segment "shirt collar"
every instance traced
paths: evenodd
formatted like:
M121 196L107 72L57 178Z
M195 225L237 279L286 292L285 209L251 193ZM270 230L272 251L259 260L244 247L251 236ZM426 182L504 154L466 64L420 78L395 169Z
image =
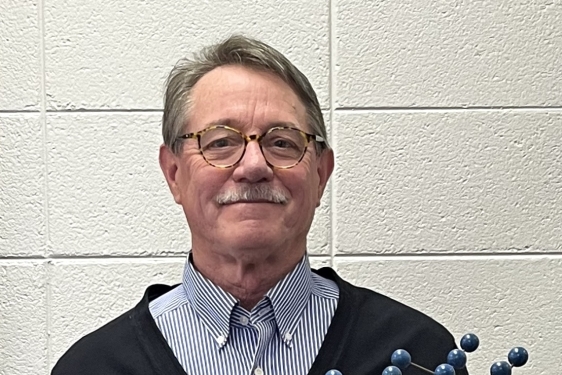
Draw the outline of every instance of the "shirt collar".
M226 292L206 278L202 274L195 270L191 260L191 252L187 260L182 283L186 293L187 300L192 306L219 347L224 346L228 340L230 316L233 309L238 302L232 295Z
M185 290L187 299L201 319L219 347L224 346L228 339L231 314L238 303L237 299L207 279L195 269L192 263L190 253L187 260L182 283ZM271 289L267 293L264 299L269 299L273 308L275 319L281 338L285 344L290 346L298 323L303 311L311 296L313 287L312 273L307 255L305 255L295 268L282 279Z
M266 298L270 299L281 339L288 345L290 345L300 318L309 300L312 293L312 273L307 256L305 255L292 271L282 279L266 294Z

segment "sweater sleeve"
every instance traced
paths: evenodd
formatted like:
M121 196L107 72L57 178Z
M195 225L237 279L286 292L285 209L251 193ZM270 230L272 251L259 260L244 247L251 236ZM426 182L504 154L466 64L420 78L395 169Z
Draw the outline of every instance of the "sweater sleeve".
M51 375L155 375L159 374L174 375L186 375L179 363L155 324L149 311L149 301L174 288L176 286L154 285L147 289L143 298L135 307L104 326L82 338L69 349L59 360L52 371Z

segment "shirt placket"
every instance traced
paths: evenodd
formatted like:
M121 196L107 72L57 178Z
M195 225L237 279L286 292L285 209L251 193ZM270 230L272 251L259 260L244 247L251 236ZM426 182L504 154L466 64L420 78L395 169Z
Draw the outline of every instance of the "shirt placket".
M252 364L250 375L266 375L264 369L264 356L268 347L276 334L277 326L273 314L271 314L272 310L271 303L268 302L257 311L253 326L257 331L258 337L257 346Z
M264 363L263 361L266 350L271 343L276 331L276 326L274 320L270 318L270 320L258 323L255 327L258 333L258 343L255 354L253 362L252 370L249 375L269 375L264 373Z

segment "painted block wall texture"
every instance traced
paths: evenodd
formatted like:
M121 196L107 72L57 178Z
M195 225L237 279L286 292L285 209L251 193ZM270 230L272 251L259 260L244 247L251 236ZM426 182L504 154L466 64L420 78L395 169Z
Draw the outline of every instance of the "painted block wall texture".
M135 304L149 283L178 283L190 240L181 210L173 202L157 164L163 81L176 60L236 32L263 39L283 52L310 78L324 109L337 159L337 167L310 234L310 250L314 266L333 265L349 280L394 297L435 317L458 336L470 330L479 333L483 347L468 359L472 373L485 373L491 361L503 358L513 345L526 345L531 352L531 363L516 374L547 374L562 370L562 319L562 7L560 0L500 1L384 1L334 0L174 2L168 1L123 1L5 0L0 3L0 296L0 374L46 374L73 341Z

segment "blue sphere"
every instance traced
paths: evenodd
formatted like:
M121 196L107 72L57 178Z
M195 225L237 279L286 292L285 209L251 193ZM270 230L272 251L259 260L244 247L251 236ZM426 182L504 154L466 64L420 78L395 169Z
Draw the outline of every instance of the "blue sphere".
M493 375L511 375L512 369L510 365L505 361L499 361L501 362L496 362L491 366L490 370L490 374Z
M325 373L327 374L324 375L342 375L342 374L339 370L335 369L332 369Z
M411 356L407 351L402 349L397 349L399 350L394 351L392 355L391 356L391 363L395 366L401 369L404 369L408 367L411 363Z
M454 367L456 369L461 369L465 367L467 361L467 357L464 351L457 349L455 349L450 351L447 357L447 363Z
M526 349L522 347L516 347L512 349L511 349L508 355L508 359L509 363L515 367L519 367L524 365L527 363L529 355Z
M435 369L434 374L437 375L455 375L454 367L448 364L441 364Z
M383 370L382 375L402 375L402 374L401 370L397 367L393 366L388 366Z
M464 335L461 339L460 344L461 348L466 352L471 352L475 351L478 347L479 345L479 341L478 337L474 334L469 333L469 334Z

